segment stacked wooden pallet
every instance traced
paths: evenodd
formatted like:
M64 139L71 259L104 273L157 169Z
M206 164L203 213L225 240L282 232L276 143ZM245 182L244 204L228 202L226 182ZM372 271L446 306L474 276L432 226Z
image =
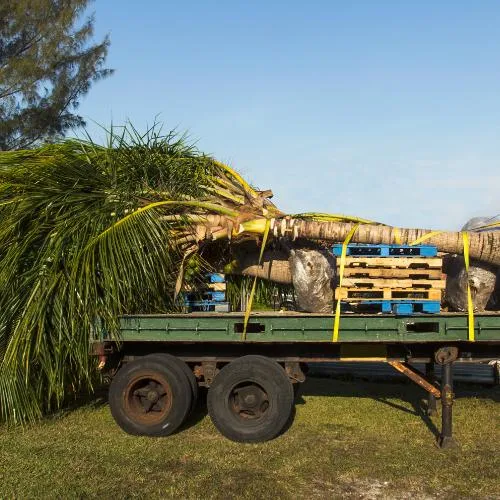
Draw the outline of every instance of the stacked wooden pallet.
M230 306L226 299L226 283L224 274L215 273L211 273L206 276L206 281L203 286L195 290L184 291L184 302L188 312L229 312Z
M351 310L370 310L400 314L412 314L417 312L436 313L440 312L441 297L446 285L445 277L442 272L442 258L437 256L437 249L431 246L373 245L352 244L347 247L342 283L342 287L336 287L335 298L350 306ZM337 257L337 266L340 267L342 245L334 245L333 252Z

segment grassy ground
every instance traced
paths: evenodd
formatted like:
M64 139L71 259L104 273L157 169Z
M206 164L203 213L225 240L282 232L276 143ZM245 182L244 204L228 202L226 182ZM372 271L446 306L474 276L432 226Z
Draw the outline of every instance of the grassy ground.
M105 402L98 401L26 429L0 427L0 497L119 498L146 497L206 498L304 498L456 498L460 497L500 498L500 390L458 386L455 408L455 432L460 444L460 449L443 451L433 445L438 420L423 418L420 403L423 394L417 386L401 383L373 383L309 378L298 401L295 420L287 432L274 441L257 445L243 445L230 442L217 433L201 405L182 431L168 438L156 439L132 437L125 434L115 425Z

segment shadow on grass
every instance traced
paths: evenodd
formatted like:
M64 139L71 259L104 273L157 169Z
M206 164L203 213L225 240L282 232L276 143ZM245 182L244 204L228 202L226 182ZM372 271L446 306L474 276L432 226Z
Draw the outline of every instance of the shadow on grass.
M192 427L196 426L199 422L205 418L208 413L207 406L207 388L201 387L199 388L197 404L180 428L176 432L181 432Z
M309 375L306 381L301 386L300 393L306 395L356 397L387 398L397 398L405 400L407 396L416 397L421 397L427 393L414 383L408 380L391 379L387 380L369 380L359 377L341 375L337 376L323 376ZM489 399L496 402L500 402L500 386L483 385L464 382L455 382L454 387L455 399L475 397L481 399Z
M333 377L314 375L309 375L305 382L301 384L295 401L296 405L304 405L307 401L301 396L320 396L369 398L403 412L411 414L420 418L435 437L439 436L439 430L427 413L427 405L426 392L418 386L410 381L393 379L387 380L368 380L351 376L342 375ZM99 385L93 393L79 394L77 398L68 401L62 410L56 412L51 416L63 416L79 408L96 409L108 404L108 385ZM454 385L455 399L472 397L500 402L500 386L493 387L461 382ZM200 386L197 404L177 433L195 426L207 416L207 389ZM282 434L293 424L295 413L295 408L290 418ZM400 404L395 399L408 403L408 405Z
M96 409L108 404L108 394L109 386L104 384L96 387L93 392L89 392L81 394L74 400L70 400L65 407L70 411L81 407L94 408Z
M414 383L405 381L368 381L351 377L327 377L309 376L301 386L295 404L307 404L301 396L321 396L369 398L401 411L420 417L430 431L435 437L439 436L439 430L427 413L427 393ZM500 387L485 386L461 382L454 385L455 399L475 397L482 399L489 399L496 402L500 402ZM410 408L392 401L396 399L409 403Z
M83 408L94 409L100 408L108 404L108 395L109 385L104 384L95 388L94 392L90 393L81 393L74 399L68 400L62 409L54 413L52 416L64 416L75 410ZM199 390L198 400L196 405L186 420L177 432L184 430L196 425L199 422L207 415L207 407L206 403L207 393L207 388L200 387Z
M87 391L75 393L74 397L69 396L64 402L61 408L47 414L45 418L60 418L65 416L78 409L98 409L108 404L108 386L103 384L95 387L93 391L89 392Z

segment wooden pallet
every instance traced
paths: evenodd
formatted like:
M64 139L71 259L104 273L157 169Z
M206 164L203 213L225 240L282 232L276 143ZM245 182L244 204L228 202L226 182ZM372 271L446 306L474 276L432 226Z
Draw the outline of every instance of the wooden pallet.
M432 288L437 289L445 289L446 285L446 279L420 279L390 278L370 278L348 277L347 278L343 278L342 287L349 288L357 287L362 288L377 288L384 289L388 288L397 289L421 288L426 289Z
M345 267L343 275L344 277L373 278L399 278L416 280L419 279L425 279L434 280L445 279L445 276L440 269L409 269L374 267Z
M438 257L424 258L426 257L351 257L346 257L345 266L347 268L361 267L366 268L389 268L412 269L442 269L442 258ZM340 267L340 259L337 259L337 267Z
M441 290L437 289L407 288L343 288L335 289L335 298L342 301L353 302L368 300L406 300L410 299L441 301Z

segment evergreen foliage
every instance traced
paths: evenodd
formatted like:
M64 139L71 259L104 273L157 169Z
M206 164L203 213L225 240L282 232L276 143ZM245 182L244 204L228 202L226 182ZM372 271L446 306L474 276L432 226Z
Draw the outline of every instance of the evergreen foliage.
M84 125L83 118L74 113L81 97L87 93L94 82L110 75L113 71L103 67L110 41L107 36L99 43L93 45L89 43L92 37L94 20L90 17L82 19L90 0L1 0L0 5L0 150L8 150L29 148L43 141L50 141L63 135L70 128Z

